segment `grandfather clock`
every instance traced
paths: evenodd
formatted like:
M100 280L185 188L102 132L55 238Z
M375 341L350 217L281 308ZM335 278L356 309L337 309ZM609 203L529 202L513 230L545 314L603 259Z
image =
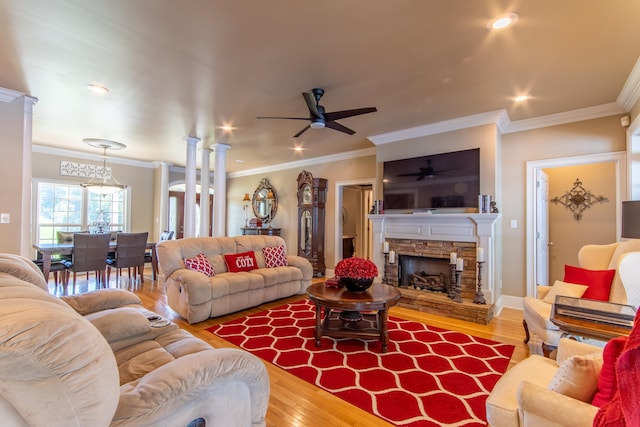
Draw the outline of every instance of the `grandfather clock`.
M327 188L327 180L322 178L313 178L312 174L304 170L297 176L298 222L298 255L303 257L309 260L313 268L314 276L323 276L325 272L324 243L325 221L325 208Z

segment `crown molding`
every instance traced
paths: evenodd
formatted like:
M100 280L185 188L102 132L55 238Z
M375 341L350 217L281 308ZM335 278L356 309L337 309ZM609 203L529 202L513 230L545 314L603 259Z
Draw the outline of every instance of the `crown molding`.
M611 103L590 107L554 114L516 121L512 121L508 127L503 133L511 133L535 129L593 119L626 113L625 109L616 103Z
M377 146L384 144L453 131L489 124L495 124L500 133L505 134L575 122L600 118L618 114L625 114L628 110L615 101L611 103L543 116L516 121L511 121L506 110L498 110L444 121L416 127L368 137L369 140Z
M640 57L636 62L621 91L616 101L616 103L623 107L627 112L630 111L640 98Z
M0 102L10 103L14 101L16 99L21 97L25 95L24 93L8 89L2 88L0 88Z
M32 152L50 155L54 155L63 157L90 160L102 160L101 154L97 153L90 153L84 152L39 145L32 145ZM109 164L119 164L129 166L144 168L154 168L158 166L156 162L143 161L118 157L113 157L109 156L108 159Z
M389 143L432 135L473 127L489 124L494 124L503 130L510 122L507 111L503 109L458 118L415 127L387 133L368 137L369 140L376 146Z
M307 167L319 164L347 160L351 159L376 155L376 148L367 148L365 149L355 150L331 155L323 156L302 160L278 164L264 167L229 173L227 175L228 178L235 178L280 171L284 169Z

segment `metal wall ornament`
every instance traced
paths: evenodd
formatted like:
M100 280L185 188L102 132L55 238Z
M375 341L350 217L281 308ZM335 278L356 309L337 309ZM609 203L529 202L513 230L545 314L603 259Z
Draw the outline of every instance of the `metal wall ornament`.
M549 201L555 204L561 204L571 211L575 220L579 222L582 218L582 213L588 208L598 203L609 202L608 198L601 196L596 196L592 194L590 190L585 189L581 180L578 178L574 181L574 186L563 195L559 197L557 196Z

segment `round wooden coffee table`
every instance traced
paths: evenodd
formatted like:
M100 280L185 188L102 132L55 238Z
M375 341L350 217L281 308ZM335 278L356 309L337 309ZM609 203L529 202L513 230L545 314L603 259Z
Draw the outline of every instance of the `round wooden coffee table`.
M344 338L379 338L382 345L382 353L387 352L389 340L388 329L388 310L397 303L401 296L399 290L392 286L375 283L366 291L357 293L349 291L345 288L334 288L328 287L322 282L311 285L307 290L310 300L316 305L316 321L315 334L316 346L320 348L321 336L326 336ZM341 320L340 314L346 312L360 312L362 320ZM324 320L322 315L324 309Z

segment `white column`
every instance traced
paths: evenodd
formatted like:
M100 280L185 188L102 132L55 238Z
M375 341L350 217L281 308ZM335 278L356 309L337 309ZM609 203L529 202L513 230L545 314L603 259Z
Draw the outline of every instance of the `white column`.
M196 232L196 161L197 145L200 140L200 138L189 136L187 139L187 153L185 173L185 195L184 218L184 237L195 237Z
M229 145L221 143L217 143L212 146L215 156L214 175L214 199L213 222L213 235L214 237L226 235L226 151L231 148Z
M37 103L38 99L34 97L24 96L23 142L22 147L23 151L22 180L22 195L21 212L26 213L32 212L31 206L32 198L31 192L32 168L32 138L33 116L33 106ZM21 224L21 231L20 254L26 257L30 257L31 249L31 224L28 219L23 218Z
M209 236L209 229L211 208L209 204L210 171L210 155L212 150L207 146L203 145L202 149L201 166L201 173L200 182L201 186L200 199L200 237Z
M156 233L158 239L162 232L169 229L168 217L169 197L169 168L170 164L167 162L160 162L160 199L158 212L159 218Z

